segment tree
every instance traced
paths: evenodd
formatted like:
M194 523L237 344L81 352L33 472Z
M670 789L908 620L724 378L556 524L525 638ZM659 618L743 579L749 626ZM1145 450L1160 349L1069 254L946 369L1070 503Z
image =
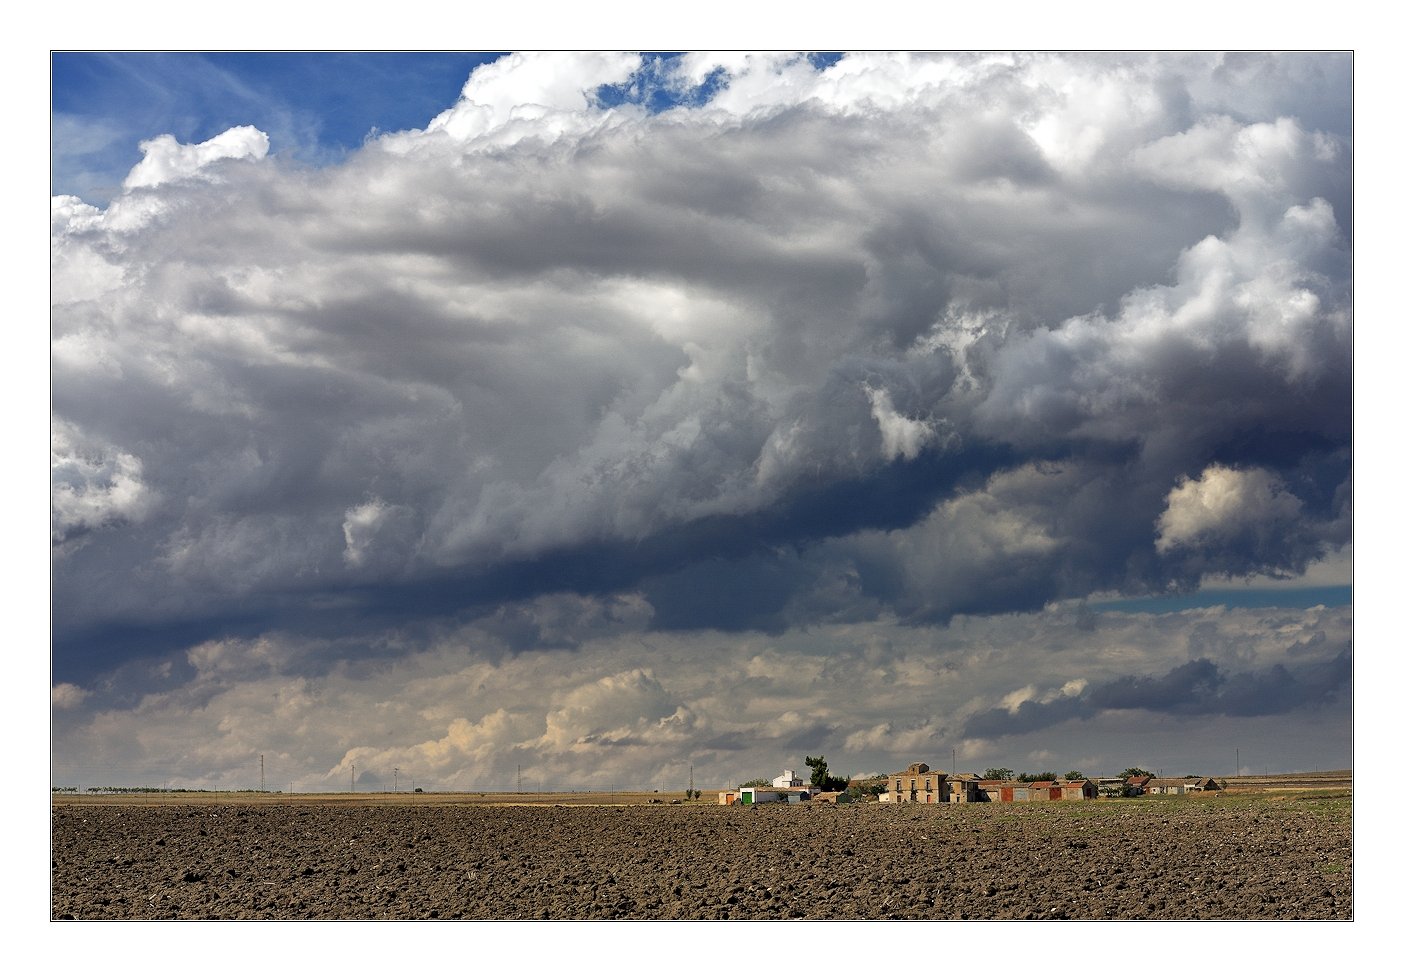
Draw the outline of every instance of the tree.
M1078 771L1074 770L1067 773L1064 778L1069 781L1081 781L1087 779L1084 775Z
M741 784L741 788L748 788L770 786L772 781L769 779L761 779L754 779Z
M811 767L811 785L827 792L846 790L851 779L848 777L829 776L828 765L825 756L805 756L805 765Z
M1044 781L1055 781L1057 778L1056 774L1050 771L1036 773L1020 773L1017 778L1017 782L1026 783Z
M1014 777L1014 773L1011 769L1004 767L999 768L988 768L982 775L984 780L1012 780Z
M887 790L888 782L886 777L874 777L850 782L848 789L861 796L870 796L875 797Z
M1118 776L1124 781L1134 776L1139 776L1154 777L1154 774L1147 770L1137 767L1132 767L1122 771Z

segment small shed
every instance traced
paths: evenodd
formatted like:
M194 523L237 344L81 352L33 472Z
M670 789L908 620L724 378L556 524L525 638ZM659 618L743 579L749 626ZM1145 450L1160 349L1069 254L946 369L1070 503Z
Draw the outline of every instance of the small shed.
M1013 798L1012 791L1012 783L1001 780L980 780L977 785L983 795L983 799L989 802L1012 802Z
M1059 780L1053 785L1060 791L1060 795L1052 798L1072 801L1097 799L1098 787L1093 781L1085 780Z

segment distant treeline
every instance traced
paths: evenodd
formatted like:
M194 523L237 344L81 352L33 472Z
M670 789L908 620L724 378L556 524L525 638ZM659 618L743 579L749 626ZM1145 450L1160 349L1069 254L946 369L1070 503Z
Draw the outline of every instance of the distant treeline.
M182 788L144 787L96 786L86 788L86 792L91 793L233 793L239 794L263 792L275 793L282 792L278 790L266 790L246 789L224 790L194 789ZM62 792L75 793L79 791L79 787L53 787L51 792Z

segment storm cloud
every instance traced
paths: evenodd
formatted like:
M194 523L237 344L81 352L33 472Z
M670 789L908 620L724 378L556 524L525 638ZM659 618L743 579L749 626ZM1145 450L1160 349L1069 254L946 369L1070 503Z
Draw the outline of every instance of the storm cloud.
M1254 716L1283 713L1305 706L1318 706L1349 694L1352 668L1351 651L1346 647L1327 660L1308 663L1291 670L1279 662L1263 670L1227 674L1214 662L1206 658L1195 659L1158 676L1125 676L1087 689L1065 690L1047 701L1024 700L1012 709L996 708L973 716L964 726L966 736L988 738L1035 732L1073 718L1088 719L1105 710L1135 709L1189 716L1219 715Z
M847 625L935 626L1099 595L1187 593L1210 577L1291 577L1349 548L1351 516L1351 63L1349 55L511 55L476 68L456 102L414 130L375 135L338 162L315 168L281 156L256 119L196 145L153 132L121 190L102 210L70 195L52 200L53 666L67 713L98 704L104 679L160 663L192 685L275 642L284 670L322 679L345 666L437 650L444 632L471 630L499 658L540 649L542 666L625 625L635 638L770 637ZM641 663L563 693L539 730L540 746L590 739L622 746L647 733L701 733L693 699ZM1232 672L1209 660L1201 712L1251 714L1269 689L1296 706L1340 691L1339 677L1290 668ZM1150 699L1180 669L1166 665L1023 710L972 716L968 735L989 737L1104 704L1104 690ZM423 744L437 766L522 730L512 712L465 715ZM790 737L840 740L840 720L816 715ZM606 726L596 713L634 713Z

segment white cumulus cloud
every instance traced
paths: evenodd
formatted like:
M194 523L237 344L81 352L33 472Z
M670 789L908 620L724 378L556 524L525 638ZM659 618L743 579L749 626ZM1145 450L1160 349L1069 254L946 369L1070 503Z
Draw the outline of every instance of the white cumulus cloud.
M263 159L269 148L268 135L248 125L229 129L203 142L191 145L179 143L172 135L164 134L142 142L143 159L133 168L124 181L124 189L154 188L163 184L197 175L213 163L228 159Z
M1265 524L1291 520L1300 514L1302 504L1271 471L1256 468L1238 469L1222 466L1209 466L1198 478L1182 480L1166 497L1166 508L1157 521L1158 533L1155 547L1163 553L1178 546L1196 545L1254 530Z
M51 522L54 541L59 543L91 530L140 522L155 506L157 498L143 478L143 464L140 458L86 433L73 424L58 419L53 422L51 434Z

